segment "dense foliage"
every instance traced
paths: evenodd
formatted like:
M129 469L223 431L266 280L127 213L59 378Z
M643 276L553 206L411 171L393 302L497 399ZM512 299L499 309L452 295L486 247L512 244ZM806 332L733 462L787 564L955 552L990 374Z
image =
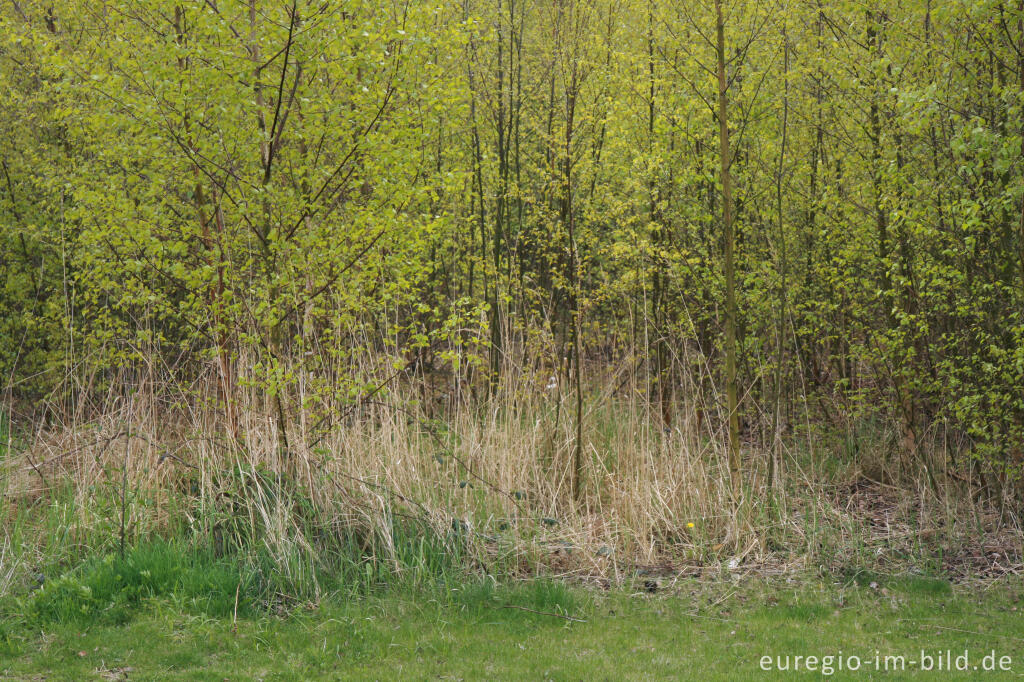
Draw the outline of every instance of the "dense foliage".
M1019 476L1024 430L1024 8L1020 2L840 2L723 0L722 4L630 0L465 2L72 0L60 3L16 0L0 8L0 367L10 400L68 406L109 381L159 376L188 388L196 378L213 377L226 430L239 430L233 397L247 386L261 390L283 438L308 438L338 407L372 395L399 375L432 386L450 400L481 400L511 374L581 395L591 365L627 358L666 424L691 404L681 387L707 391L727 383L728 320L734 312L736 382L744 430L770 445L807 409L828 419L834 406L897 423L902 455L913 462L935 433L954 434L984 475L1003 481Z

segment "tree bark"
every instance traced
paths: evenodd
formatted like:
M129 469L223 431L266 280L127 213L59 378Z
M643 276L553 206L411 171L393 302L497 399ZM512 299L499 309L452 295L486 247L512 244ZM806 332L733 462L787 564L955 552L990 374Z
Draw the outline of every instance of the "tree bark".
M730 170L731 163L728 121L728 83L725 71L725 27L721 0L715 0L716 22L716 45L718 88L718 112L722 193L722 215L724 238L724 263L726 286L726 311L725 332L726 388L728 419L728 456L733 493L738 502L741 492L741 467L739 445L738 401L736 371L737 354L736 341L737 307L735 292L735 269L734 258L735 236L733 221L733 207L732 182Z

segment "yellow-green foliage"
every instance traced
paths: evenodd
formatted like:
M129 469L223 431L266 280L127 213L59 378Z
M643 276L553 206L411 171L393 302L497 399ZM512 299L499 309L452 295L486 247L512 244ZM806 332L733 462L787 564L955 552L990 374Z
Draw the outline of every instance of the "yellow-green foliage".
M0 9L0 365L12 396L28 398L81 387L64 379L113 367L164 373L183 384L212 367L228 412L236 385L250 384L277 398L279 423L374 393L395 371L477 391L510 367L560 375L576 333L583 335L583 354L636 352L646 361L649 395L671 403L682 373L719 381L724 296L713 7L649 0L565 2L176 2L20 0ZM724 2L732 158L726 162L735 185L741 408L751 421L793 411L761 406L802 403L811 392L894 419L912 453L940 420L973 442L1000 477L1013 471L1024 432L1024 191L1022 152L1024 68L1020 6L993 2L756 3Z

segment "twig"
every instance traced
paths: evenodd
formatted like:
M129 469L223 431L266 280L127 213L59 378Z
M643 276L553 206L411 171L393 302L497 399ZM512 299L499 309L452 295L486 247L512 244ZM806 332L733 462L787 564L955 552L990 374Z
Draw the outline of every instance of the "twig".
M992 636L1019 642L1024 642L1024 638L1016 637L1009 635L1005 635L994 633L987 633L937 625L925 624L920 624L921 629L930 628L951 631L985 637Z
M32 468L42 481L45 490L50 490L50 485L48 479L32 458L30 450L26 450L25 453L28 461Z
M125 450L122 465L122 476L120 496L120 524L119 539L120 557L123 561L125 557L126 515L127 506L126 503L126 492L128 481L128 470L130 451L130 436L125 443Z
M42 461L38 464L42 467L63 459L83 449L95 446L95 445L104 444L103 448L97 456L97 460L101 456L114 440L129 434L128 430L123 430L111 436L99 439L93 442L75 447L61 454ZM32 461L30 453L26 449L26 453L33 468L37 467ZM141 438L143 436L137 436L137 434L131 434Z
M233 613L233 624L232 629L234 634L237 634L237 614L239 598L240 586L240 580L236 586L236 590Z
M369 488L375 488L383 491L395 497L400 501L417 506L423 513L425 518L429 518L429 510L421 503L416 500L407 497L385 485L373 482L342 472L332 472L326 469L321 462L319 464L321 468L338 488L343 490L333 477L336 475L359 483ZM415 520L420 520L415 517L397 512L392 510L392 512Z
M564 613L555 613L551 611L540 611L522 606L517 606L514 604L503 604L501 608L516 608L522 611L528 611L531 613L536 613L539 615L549 615L558 619L564 619L572 623L586 623L584 619L579 619L573 615L567 615Z
M158 464L162 463L166 459L171 459L189 468L196 469L198 470L200 467L190 463L183 460L179 457L169 452L164 452L159 456L158 460Z

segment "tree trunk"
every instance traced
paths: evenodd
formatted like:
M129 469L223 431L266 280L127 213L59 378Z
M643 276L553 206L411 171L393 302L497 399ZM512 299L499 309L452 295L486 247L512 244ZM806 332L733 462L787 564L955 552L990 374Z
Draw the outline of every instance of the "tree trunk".
M741 467L739 445L738 399L736 373L737 354L736 341L737 307L735 292L734 235L732 183L730 170L731 162L728 123L728 83L725 71L725 28L721 0L715 0L716 20L716 45L718 88L718 112L722 193L722 214L724 237L724 263L726 286L726 312L725 335L726 385L728 420L728 456L734 497L738 502L741 492Z

